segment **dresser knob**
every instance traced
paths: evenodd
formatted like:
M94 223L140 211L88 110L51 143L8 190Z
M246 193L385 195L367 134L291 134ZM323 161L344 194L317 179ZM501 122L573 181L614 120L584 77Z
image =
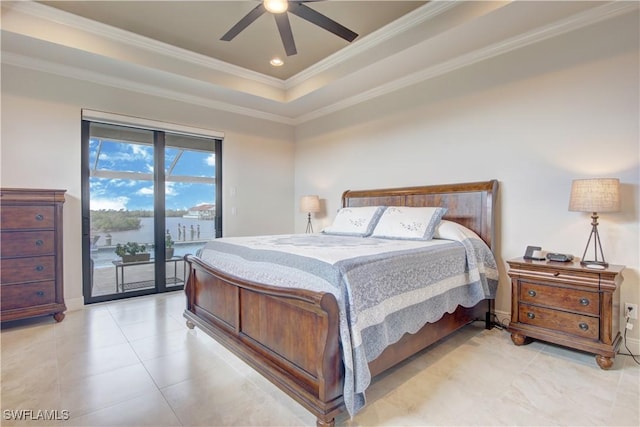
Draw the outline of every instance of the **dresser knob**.
M37 291L36 294L37 296L42 297L45 295L43 291Z
M537 295L535 290L529 290L528 293L529 296L534 297Z
M44 219L44 215L41 214L37 214L35 217L36 220L38 221L42 221Z
M556 277L560 275L560 272L555 272L553 273L554 277Z
M43 246L44 242L43 240L39 239L37 241L36 239L36 243L35 241L36 246L40 247Z
M45 269L43 265L39 265L35 267L35 270L39 272L43 271Z
M579 327L582 331L587 331L589 328L588 324L584 323L581 323L580 322Z
M584 306L588 306L590 302L589 299L585 298L581 298L579 302L580 304L580 305Z
M535 318L535 314L531 312L529 312L528 311L527 316L529 319L533 319Z

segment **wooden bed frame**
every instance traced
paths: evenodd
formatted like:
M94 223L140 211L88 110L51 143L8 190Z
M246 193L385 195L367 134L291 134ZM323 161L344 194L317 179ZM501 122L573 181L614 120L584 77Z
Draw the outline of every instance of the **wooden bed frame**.
M239 279L218 271L194 256L188 254L185 259L189 266L189 275L185 288L187 307L184 313L189 329L196 325L247 363L316 416L318 426L334 426L336 415L345 410L342 396L344 369L341 357L338 318L338 305L333 295L298 289L286 289ZM394 206L440 206L449 208L444 219L457 222L473 230L493 249L494 237L494 208L498 187L496 179L484 182L343 192L342 207L381 205ZM472 308L459 307L453 314L447 314L436 323L426 325L416 334L406 334L400 341L386 349L369 367L373 377L476 319L485 320L487 329L491 327L492 300L485 300Z

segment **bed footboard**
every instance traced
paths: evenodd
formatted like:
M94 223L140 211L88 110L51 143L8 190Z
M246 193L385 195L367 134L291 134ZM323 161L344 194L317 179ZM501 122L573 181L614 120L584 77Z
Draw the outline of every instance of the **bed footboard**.
M344 409L342 394L344 370L340 352L338 305L333 295L296 289L283 289L240 280L215 270L194 256L187 255L185 259L190 266L189 275L185 289L187 305L184 315L190 328L198 326L247 363L316 416L320 425L333 425L335 416Z
M344 372L339 337L339 315L337 302L333 295L292 288L287 289L241 280L222 273L193 256L186 256L185 260L189 266L189 276L186 284L187 308L184 313L189 327L198 326L246 362L317 417L317 426L333 426L335 417L345 409L343 397ZM474 231L491 247L494 241L495 219L494 203L497 195L498 181L492 181L384 189L349 191L343 193L342 206L442 206L448 209L445 219L457 222ZM475 320L485 319L487 329L491 324L492 300L485 300L470 308L458 307L454 313L444 315L437 323L427 324L416 334L407 334L398 342L390 346L375 360L368 364L373 376L382 372Z

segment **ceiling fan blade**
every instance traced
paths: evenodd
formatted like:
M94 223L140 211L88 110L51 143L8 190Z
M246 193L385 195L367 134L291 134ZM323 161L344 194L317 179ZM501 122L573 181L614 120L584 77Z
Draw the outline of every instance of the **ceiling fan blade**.
M230 41L238 35L242 31L246 28L258 18L266 12L266 10L263 3L261 3L252 10L239 21L226 33L222 36L220 40L226 41Z
M350 42L354 40L359 35L333 20L311 8L299 2L290 2L288 11L344 39Z
M297 52L288 16L285 12L280 14L274 14L278 29L284 46L287 57L288 56L296 55Z

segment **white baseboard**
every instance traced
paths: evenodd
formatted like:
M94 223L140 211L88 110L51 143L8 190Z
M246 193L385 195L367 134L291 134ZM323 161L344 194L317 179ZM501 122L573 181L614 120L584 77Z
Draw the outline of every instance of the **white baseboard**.
M626 353L629 351L635 355L640 355L640 340L633 338L626 338L626 347L624 338L620 347L619 352ZM634 327L639 327L639 325L635 324ZM624 329L622 333L624 337ZM627 346L628 348L630 350L627 350ZM624 325L621 326L624 327Z
M84 298L80 297L81 298L73 298L65 299L65 304L67 307L67 311L71 311L80 310L84 309Z

